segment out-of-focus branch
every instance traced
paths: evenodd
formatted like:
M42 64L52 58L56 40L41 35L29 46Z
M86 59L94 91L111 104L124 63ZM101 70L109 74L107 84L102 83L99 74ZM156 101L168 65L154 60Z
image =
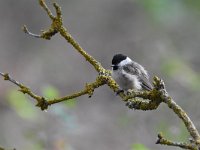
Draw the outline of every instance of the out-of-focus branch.
M0 150L6 150L4 148L0 147Z
M0 150L17 150L15 148L13 149L6 149L0 146Z
M169 108L173 110L183 122L185 125L188 131L193 138L196 144L199 145L200 145L200 136L195 126L189 117L183 109L177 104L176 103L171 97L166 97L168 98L163 99L163 102L167 104Z
M52 3L56 11L55 17L46 4L44 0L39 0L40 5L46 12L52 22L50 27L46 30L42 31L42 34L37 34L31 33L25 25L23 27L23 31L27 34L34 37L46 39L50 40L52 36L58 33L65 38L67 42L71 44L77 52L81 54L94 68L99 74L94 82L87 84L82 90L66 96L61 98L50 99L46 99L41 96L39 96L34 93L27 87L21 83L18 82L9 76L9 74L0 72L0 75L4 77L4 80L7 80L13 83L19 87L21 92L28 95L37 101L36 107L37 106L43 110L47 109L51 105L74 98L79 97L83 95L88 95L91 97L95 89L106 84L108 86L115 92L119 90L119 87L110 75L110 71L103 68L101 64L94 58L90 55L80 46L63 25L62 14L60 6L56 3ZM151 91L133 91L130 95L126 95L123 93L118 94L124 102L126 102L127 106L131 109L142 110L146 111L147 110L152 110L157 109L162 102L167 104L169 108L171 108L179 117L184 123L194 142L192 143L179 143L173 142L164 138L159 133L157 144L162 144L170 146L175 146L180 147L186 149L195 150L199 149L200 140L200 136L196 128L193 123L187 115L180 106L175 103L173 99L169 96L166 90L165 85L163 81L157 77L154 77L153 84L155 88Z
M182 142L175 142L168 140L165 138L163 136L160 132L158 135L158 140L157 138L156 144L158 144L170 146L174 146L179 147L183 149L195 150L199 150L198 147L197 147L193 144L189 143L191 144L184 143Z

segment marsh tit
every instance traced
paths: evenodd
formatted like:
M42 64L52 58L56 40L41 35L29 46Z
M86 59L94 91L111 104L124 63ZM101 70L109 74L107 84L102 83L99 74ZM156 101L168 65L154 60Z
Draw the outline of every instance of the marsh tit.
M149 80L149 76L147 72L144 68L144 67L130 59L130 58L122 54L115 54L112 60L112 75L113 79L117 82L120 87L121 90L119 91L128 91L129 89L142 90L146 90L150 91L153 88Z

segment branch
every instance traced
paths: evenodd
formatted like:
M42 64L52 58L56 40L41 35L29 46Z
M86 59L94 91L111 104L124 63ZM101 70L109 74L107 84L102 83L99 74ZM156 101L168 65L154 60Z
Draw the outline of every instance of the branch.
M61 98L50 100L48 100L48 105L50 105L64 101L79 97L83 95L84 95L88 94L90 99L93 94L94 90L95 89L105 84L104 80L101 80L101 78L98 78L95 82L88 84L86 84L85 88L82 90L78 92L76 92L73 94L71 94Z
M199 150L198 147L197 147L193 144L192 143L188 144L187 143L175 142L165 139L161 133L159 133L158 136L158 141L157 139L156 144L158 144L170 146L180 147L180 148L192 150Z
M177 104L176 103L171 97L167 97L162 101L167 104L169 108L173 110L184 123L188 131L193 138L197 145L200 145L200 136L195 126L189 117L183 109Z
M75 49L76 50L84 57L85 57L86 61L87 61L95 68L97 72L104 72L105 70L98 61L97 61L90 55L75 41L71 35L63 25L61 9L59 5L57 3L53 3L53 5L56 11L56 16L53 16L50 10L45 3L45 1L43 0L39 0L41 7L46 11L48 16L49 16L52 21L52 23L50 27L45 31L40 34L42 35L37 35L30 32L29 31L26 26L23 27L23 31L31 36L32 36L45 39L51 39L52 36L59 32L61 36L63 36Z
M48 105L46 103L45 99L43 97L39 96L34 93L27 87L21 83L20 83L12 78L10 77L8 73L4 73L0 72L0 75L4 77L4 80L7 80L13 83L19 87L20 89L18 90L24 94L27 94L31 97L37 101L37 102L36 106L40 106L42 110L43 110L47 109Z
M37 101L37 102L36 106L41 108L41 110L43 110L48 109L48 105L49 107L50 105L64 101L70 100L71 99L76 98L80 96L88 94L90 98L93 94L94 90L95 89L105 84L106 84L106 80L105 82L106 76L99 76L96 80L96 81L92 83L86 84L84 89L80 91L73 94L71 94L61 98L56 98L52 100L50 99L46 99L43 97L39 96L32 92L29 88L10 77L8 73L4 73L6 74L0 72L0 75L4 77L4 80L7 80L13 83L19 87L20 88L19 91L23 93L28 95Z
M56 3L52 3L56 11L55 17L46 4L44 0L39 0L39 4L45 11L51 20L52 22L50 27L46 30L42 31L42 34L37 34L31 33L25 25L23 27L23 31L27 34L34 37L39 38L50 40L52 36L58 33L64 38L65 38L67 42L71 44L77 52L81 54L94 68L99 74L94 82L86 84L84 88L81 90L72 94L60 98L50 99L46 99L41 96L39 96L34 93L27 87L21 83L18 82L9 76L9 74L0 72L0 75L4 77L4 80L7 80L13 83L19 87L21 92L28 95L37 101L36 106L40 107L42 111L46 109L51 105L64 101L70 100L70 99L79 97L83 95L87 95L92 96L95 89L106 84L108 86L115 92L119 91L119 87L110 75L110 71L103 68L101 64L94 58L85 51L71 35L68 31L63 25L62 14L60 6ZM154 89L151 91L132 91L129 96L122 93L118 94L120 95L122 101L126 102L126 105L131 109L142 110L146 111L147 110L152 110L157 109L162 102L167 104L169 108L173 110L184 123L194 142L189 144L185 143L181 143L173 142L164 138L159 133L157 144L162 144L170 146L175 146L180 147L185 149L198 150L200 143L200 136L196 128L193 123L181 107L175 103L173 99L169 96L166 90L165 85L163 81L157 77L154 77L153 81Z

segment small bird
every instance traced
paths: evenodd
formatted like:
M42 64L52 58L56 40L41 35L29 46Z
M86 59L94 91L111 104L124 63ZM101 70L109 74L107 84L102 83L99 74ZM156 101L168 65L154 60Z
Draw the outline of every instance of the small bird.
M113 56L112 63L112 75L113 79L117 82L120 87L120 90L116 93L119 93L123 91L127 91L131 89L139 90L145 90L149 91L153 89L153 88L149 80L149 76L147 72L144 68L144 67L130 59L130 58L122 54L117 54Z

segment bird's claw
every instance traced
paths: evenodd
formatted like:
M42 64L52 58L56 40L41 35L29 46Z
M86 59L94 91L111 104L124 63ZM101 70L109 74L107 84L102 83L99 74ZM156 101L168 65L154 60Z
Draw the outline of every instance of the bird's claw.
M120 93L124 93L124 90L120 89L117 91L116 90L116 95L119 95Z

